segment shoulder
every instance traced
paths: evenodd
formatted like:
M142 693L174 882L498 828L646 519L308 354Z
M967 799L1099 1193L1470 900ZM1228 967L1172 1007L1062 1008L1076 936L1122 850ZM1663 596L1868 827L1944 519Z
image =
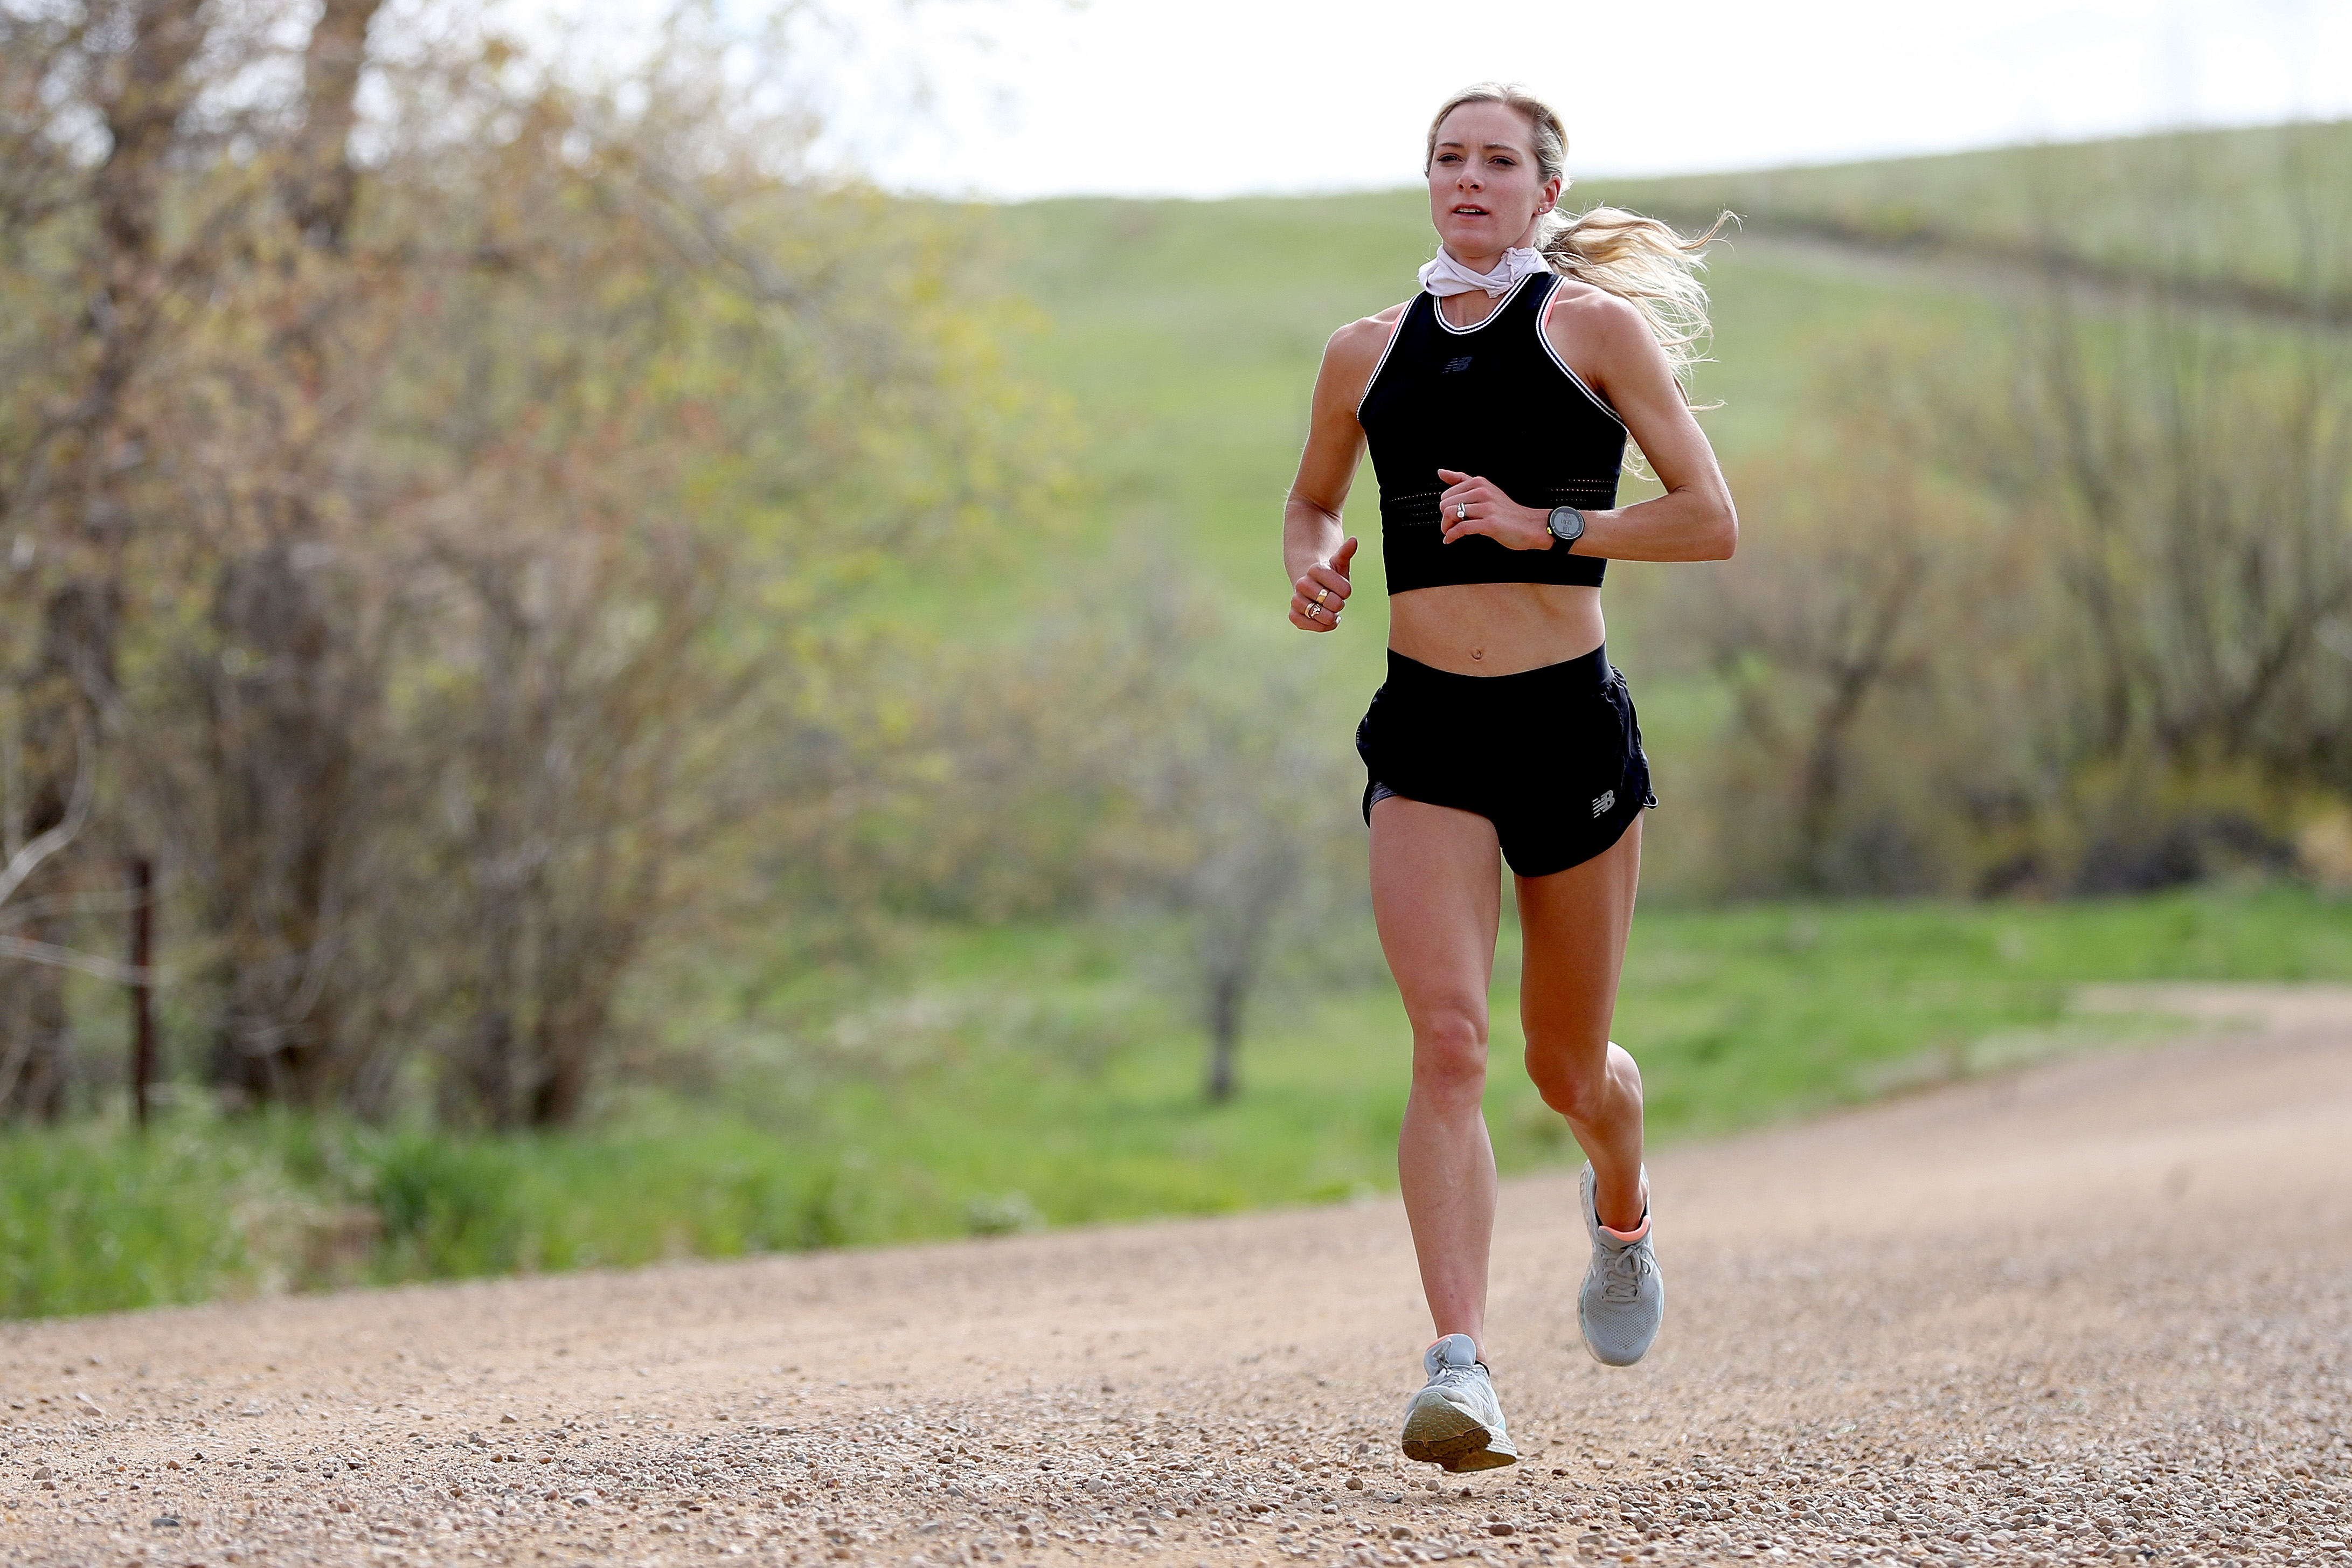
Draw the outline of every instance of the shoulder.
M1655 340L1644 313L1632 301L1591 284L1563 276L1546 309L1543 331L1554 348L1565 355L1574 347L1593 357L1604 359L1655 349Z
M1324 356L1326 367L1335 371L1360 368L1367 376L1382 353L1411 301L1403 301L1339 328L1328 341Z
M1401 319L1412 305L1408 300L1345 325L1333 333L1326 347L1315 393L1318 406L1354 406L1362 400Z

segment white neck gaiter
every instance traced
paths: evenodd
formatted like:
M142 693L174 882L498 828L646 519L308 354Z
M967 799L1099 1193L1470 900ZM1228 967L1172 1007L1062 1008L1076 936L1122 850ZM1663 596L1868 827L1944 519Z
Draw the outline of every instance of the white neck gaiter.
M1419 279L1424 290L1441 298L1481 289L1491 298L1500 298L1527 277L1549 270L1540 252L1534 247L1512 247L1506 250L1491 273L1479 273L1460 263L1450 252L1442 247L1435 258L1419 269Z

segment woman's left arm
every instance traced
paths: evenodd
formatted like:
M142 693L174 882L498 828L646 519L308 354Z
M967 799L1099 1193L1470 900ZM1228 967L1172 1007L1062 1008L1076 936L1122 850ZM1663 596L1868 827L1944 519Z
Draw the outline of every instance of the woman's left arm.
M1689 409L1664 355L1637 306L1613 296L1597 294L1573 306L1576 343L1594 374L1585 377L1617 413L1666 493L1628 507L1585 511L1586 531L1572 547L1572 553L1620 560L1681 562L1728 559L1737 546L1738 519L1730 494L1708 442ZM1447 542L1465 533L1486 533L1513 548L1559 548L1548 531L1546 510L1519 506L1482 478L1440 470L1449 486L1440 501ZM1547 324L1559 348L1559 328ZM1457 503L1469 514L1457 520Z

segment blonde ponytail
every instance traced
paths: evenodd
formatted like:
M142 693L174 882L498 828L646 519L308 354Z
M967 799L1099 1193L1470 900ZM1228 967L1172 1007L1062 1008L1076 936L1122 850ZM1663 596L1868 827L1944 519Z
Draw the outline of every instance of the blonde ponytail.
M1706 290L1696 274L1704 267L1703 253L1734 218L1724 212L1705 233L1688 238L1660 220L1604 205L1570 217L1547 214L1538 227L1538 247L1554 271L1628 300L1641 310L1686 394L1692 366L1705 359L1704 346L1711 333Z
M1692 366L1705 359L1704 346L1711 334L1706 291L1699 278L1705 250L1737 219L1726 211L1703 233L1688 238L1659 220L1618 208L1597 206L1571 217L1553 211L1539 218L1536 244L1552 270L1625 299L1641 310L1686 394ZM1529 120L1538 173L1544 180L1561 178L1563 195L1570 183L1565 165L1567 141L1559 116L1548 104L1517 84L1486 82L1455 92L1440 107L1429 129L1423 172L1434 156L1436 139L1445 117L1465 103L1492 102L1507 105Z

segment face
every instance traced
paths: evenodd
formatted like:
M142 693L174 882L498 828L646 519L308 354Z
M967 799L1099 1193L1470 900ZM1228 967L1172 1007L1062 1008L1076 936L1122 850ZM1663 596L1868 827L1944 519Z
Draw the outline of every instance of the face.
M1483 262L1513 247L1531 243L1537 215L1550 209L1561 192L1561 179L1542 179L1534 153L1532 129L1524 114L1504 103L1475 102L1457 107L1441 122L1428 176L1433 223L1446 248L1464 263Z

